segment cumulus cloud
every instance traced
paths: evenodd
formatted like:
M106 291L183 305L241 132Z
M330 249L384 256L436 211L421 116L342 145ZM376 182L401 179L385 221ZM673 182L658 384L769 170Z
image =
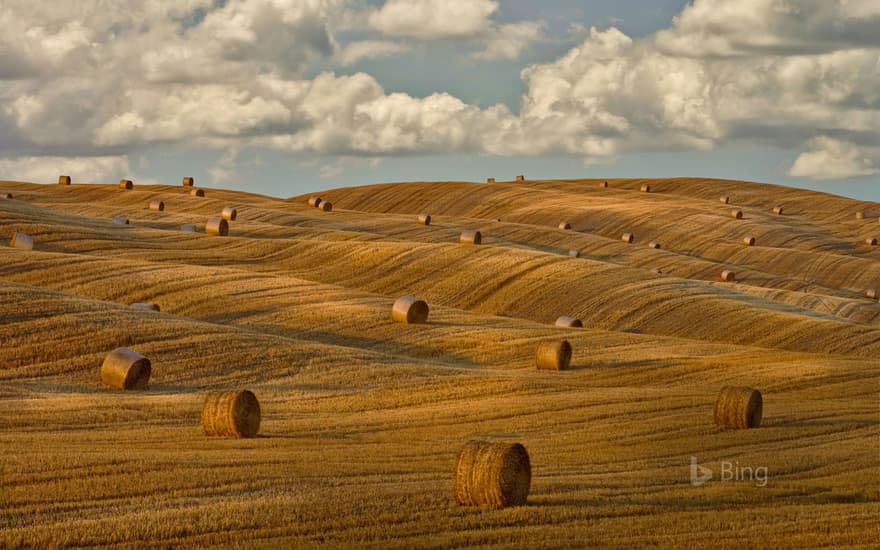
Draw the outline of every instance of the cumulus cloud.
M817 137L810 141L811 149L799 155L789 170L789 175L823 180L832 179L842 179L860 176L868 176L880 173L880 146L872 147L860 147L851 143L827 137Z
M485 49L475 53L472 57L476 59L495 60L505 60L516 59L526 50L534 44L544 38L544 23L540 21L520 21L522 22L494 26L487 34Z
M60 174L70 175L73 181L104 182L111 182L131 175L131 170L127 156L81 157L29 156L14 158L0 158L0 179L36 182L57 182Z
M369 15L368 22L371 27L387 35L432 39L474 36L487 30L490 25L490 17L498 8L498 2L494 0L386 0L382 6Z
M378 58L398 56L408 52L412 48L408 45L403 43L384 40L363 40L349 43L338 55L341 66L351 66L364 59L374 59Z

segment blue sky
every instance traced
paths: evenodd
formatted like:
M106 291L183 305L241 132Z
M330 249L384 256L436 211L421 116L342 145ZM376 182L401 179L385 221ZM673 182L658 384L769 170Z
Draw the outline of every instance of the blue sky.
M706 176L778 183L880 201L880 3L873 0L719 0L674 1L598 0L189 0L151 3L89 0L68 4L9 0L0 5L0 21L6 31L0 38L0 178L52 182L62 172L79 181L113 181L126 176L142 182L178 182L183 175L194 175L198 184L287 196L320 189L388 181L505 179L521 173L537 178Z

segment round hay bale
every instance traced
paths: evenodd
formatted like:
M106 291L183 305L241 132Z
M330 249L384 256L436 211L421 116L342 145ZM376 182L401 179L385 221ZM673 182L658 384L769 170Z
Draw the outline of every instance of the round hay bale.
M559 327L568 328L583 328L583 322L579 319L568 316L559 316L555 322L555 326Z
M781 206L775 206L773 209L773 213L776 215L782 215L783 213L784 208Z
M496 179L493 177L489 177L486 182L487 184L491 184L496 183Z
M494 222L501 222L502 220L502 219L497 217L492 220Z
M12 193L6 192L7 193L3 193L2 196L5 199L9 199L9 200L13 199L13 197Z
M191 187L194 186L194 178L192 177L183 177L182 181L182 185L187 187Z
M571 344L566 340L558 341L546 341L539 344L536 351L536 365L539 370L564 370L568 368L570 363L572 352Z
M729 196L721 196L720 199L719 199L722 204L729 204Z
M860 211L858 213L857 211L855 215L856 219L857 219L861 220L865 218L865 216L864 212Z
M112 222L115 224L125 225L129 225L130 223L128 218L120 215L121 216L116 216L112 218Z
M649 193L651 192L651 188L649 184L643 184L642 186L641 184L640 191L642 192Z
M222 236L228 236L229 226L227 220L221 217L213 217L208 220L205 227L205 233L209 235Z
M651 271L651 273L656 274L661 274L663 273L661 269L659 268L653 268Z
M569 256L574 258L578 258L580 257L580 253L579 250L574 249L570 249L572 250L569 250Z
M634 242L634 234L630 233L625 233L621 236L621 240L626 243L630 244Z
M756 238L753 236L748 236L743 238L743 243L747 246L754 246L756 242Z
M60 175L58 179L58 184L61 185L71 185L71 180L70 176L64 175Z
M570 223L566 222L561 222L558 226L559 229L565 230L569 230L572 228L571 227Z
M105 358L101 367L101 379L104 384L111 387L124 390L143 389L147 386L151 373L151 361L144 356L126 347L119 347L110 352Z
M459 243L462 244L469 244L480 245L482 238L481 232L477 230L465 230L460 234Z
M426 226L430 225L431 221L431 215L422 213L418 217L418 223Z
M518 443L495 442L482 440L472 440L467 442L458 456L453 476L453 492L456 503L462 506L487 506L497 509L525 504L529 493L531 478L531 468L529 456L524 446Z
M516 177L516 181L519 182L524 182L525 180L524 175L517 175Z
M608 182L606 181L602 181L604 182L599 183L599 187L602 188L608 188Z
M735 282L735 274L733 271L729 270L724 270L721 274L721 280L725 282Z
M133 183L131 180L123 179L119 182L118 188L128 190L133 189Z
M134 303L130 304L130 307L136 309L144 309L154 311L160 311L160 305L153 303L142 303Z
M327 201L322 201L318 207L318 209L324 212L328 212L332 211L333 206L331 202Z
M204 197L205 193L203 189L195 189L195 188L190 191L190 195L192 196L199 197Z
M865 241L867 245L872 246L876 246L878 241L877 242L877 238L873 237L867 237Z
M873 299L877 299L880 294L876 288L871 288L866 291L866 297L873 300Z
M743 214L741 210L735 210L731 211L731 216L735 219L741 219L743 218Z
M652 249L659 249L661 248L661 244L660 243L655 241L651 241L650 243L649 241L648 247Z
M714 420L716 425L731 428L740 429L757 428L761 425L763 404L761 392L750 387L724 386L718 396L714 406Z
M429 311L429 307L425 301L419 299L412 295L404 295L395 301L392 308L391 316L394 321L405 324L421 324L427 322Z
M224 207L221 213L221 217L225 220L230 221L234 221L237 217L237 209L230 207Z
M195 224L185 224L180 226L180 230L186 232L196 232L197 229Z
M33 250L34 246L34 241L33 236L27 234L15 232L11 238L10 243L10 247L25 250Z
M238 390L236 391L227 391L209 392L206 396L201 415L201 421L205 434L209 436L234 437L240 438L257 436L261 419L260 405L255 395L250 390Z
M160 200L154 200L149 203L149 209L152 211L164 211L164 206L165 208L164 202Z
M308 198L308 203L310 207L316 208L319 206L322 201L323 200L319 197L315 196Z

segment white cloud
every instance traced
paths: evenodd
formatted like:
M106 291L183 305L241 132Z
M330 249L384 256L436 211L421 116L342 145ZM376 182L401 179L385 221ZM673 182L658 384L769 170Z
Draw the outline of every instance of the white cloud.
M404 36L426 39L466 37L475 36L489 29L490 17L498 8L498 2L494 0L386 0L382 7L371 13L368 18L369 26L389 36Z
M868 176L880 173L880 146L872 147L860 147L854 144L826 137L818 137L810 141L811 150L801 153L790 168L789 175L823 180L830 179L842 179L861 176Z
M515 59L534 44L544 38L544 23L540 21L523 21L516 23L495 26L489 31L484 49L471 56L476 59L494 60Z
M12 158L0 158L0 179L36 182L57 182L59 174L70 175L73 181L98 182L112 182L127 177L131 177L131 170L127 156L82 157L32 156Z
M384 40L364 40L349 43L338 55L339 61L342 66L350 66L364 59L372 59L398 56L409 52L411 48L408 44Z

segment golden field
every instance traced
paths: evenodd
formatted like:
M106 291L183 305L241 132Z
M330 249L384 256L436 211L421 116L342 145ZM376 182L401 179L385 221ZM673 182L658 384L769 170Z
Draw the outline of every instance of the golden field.
M69 186L0 182L13 199L0 199L0 236L5 244L16 231L35 236L34 251L0 247L0 547L143 546L442 548L455 547L870 547L877 544L880 498L880 303L864 295L880 284L880 247L866 244L867 237L880 236L880 205L778 186L723 180L669 179L665 180L592 180L481 184L454 182L373 185L318 193L334 204L331 213L308 207L308 195L284 199L213 189L196 198L183 186L79 184ZM527 505L499 510L457 507L452 497L452 472L458 452L471 437L521 442L532 459L532 483ZM198 423L205 394L210 390L248 388L258 396L263 418L258 438L209 438ZM764 418L760 429L726 430L713 425L713 402L724 385L750 385L764 393ZM122 345L148 356L154 364L148 390L123 392L101 386L99 368L105 355ZM535 349L541 341L565 338L573 345L572 369L555 372L535 369ZM391 304L403 294L415 294L431 305L428 325L392 323ZM203 225L228 205L238 209L227 238L179 231L181 224ZM766 484L718 478L724 462L767 471ZM700 487L690 483L691 456L717 475ZM457 236L466 228L482 231L483 245L459 245ZM555 328L552 323L562 314L580 318L586 328ZM132 302L156 302L162 312L131 309ZM429 227L415 221L422 212L433 215ZM720 281L725 269L736 272L736 282ZM147 208L156 198L165 202L162 213ZM118 214L130 218L128 227L110 222ZM634 232L632 245L619 237Z

